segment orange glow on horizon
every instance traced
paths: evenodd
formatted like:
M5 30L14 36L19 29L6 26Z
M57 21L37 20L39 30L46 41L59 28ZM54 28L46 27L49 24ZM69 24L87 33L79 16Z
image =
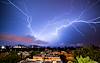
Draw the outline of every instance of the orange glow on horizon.
M25 42L32 42L32 38L23 37L12 35L4 34L0 34L0 40L8 40L12 41Z

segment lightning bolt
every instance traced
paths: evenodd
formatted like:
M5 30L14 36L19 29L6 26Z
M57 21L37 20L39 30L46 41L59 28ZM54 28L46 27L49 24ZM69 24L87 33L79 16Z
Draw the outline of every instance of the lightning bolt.
M97 0L96 2L92 4L87 8L84 9L77 18L72 21L73 22L68 23L64 22L67 24L63 25L62 25L58 27L57 26L55 30L57 30L51 34L56 35L58 35L58 31L65 27L68 28L66 27L72 26L75 30L81 34L81 36L85 36L85 34L79 30L76 26L73 26L73 23L85 23L89 25L91 29L93 29L95 33L96 31L96 30L95 26L91 25L94 24L100 23L100 22L86 22L89 21L93 21L99 19L100 17L95 18L90 20L84 21L80 20L80 19L85 12L89 9L96 5L98 2ZM42 30L39 35L40 36L50 27L48 26L57 25L58 21L57 23L53 18L54 23L52 23L48 22L47 24Z
M76 21L80 19L84 13L94 6L99 2L100 2L99 0L96 1L96 2L92 4L87 8L84 9L80 14L74 21Z
M33 31L31 23L32 23L32 17L30 16L26 13L20 8L12 2L13 1L8 0L8 2L21 12L26 18L27 26L30 31L30 32L33 37L33 34L35 34Z
M100 24L100 22L93 22L81 21L73 21L69 23L69 24L61 26L60 27L56 29L56 35L60 29L65 28L66 28L73 25L75 23L80 23L93 24ZM80 31L80 33L81 33L81 32ZM83 35L83 34L82 33L82 35Z
M96 5L99 1L97 0L96 2L92 4L87 8L86 8L83 10L82 11L78 17L71 22L67 24L63 25L60 26L56 28L56 32L52 33L55 35L58 35L58 31L64 27L66 27L66 28L70 26L71 26L78 32L83 36L85 36L85 34L80 31L77 27L72 25L74 23L85 23L89 25L91 29L92 28L94 31L95 33L96 31L95 25L94 27L92 24L92 23L95 24L100 22L93 22L81 21L83 20L79 21L83 14L87 11L89 10L87 9L89 9ZM55 21L55 19L53 19L54 23L47 23L47 24L42 30L39 35L43 34L47 29L48 27L53 25L57 25L58 22ZM97 18L89 20L87 21L93 21L99 19L100 17L97 17ZM72 9L72 4L73 0L71 3L71 7ZM72 11L72 10L71 9L71 11ZM66 23L66 22L65 21L65 23Z
M72 21L68 23L66 23L66 21L68 21L68 20L66 20L64 25L62 24L58 26L55 28L55 32L52 33L53 35L58 35L59 30L61 30L62 28L66 27L67 29L68 27L72 26L76 31L79 32L82 36L85 36L85 34L79 30L76 26L73 26L74 23L85 23L88 24L90 26L90 28L92 28L96 32L96 29L95 26L91 25L91 24L97 24L100 23L100 22L94 22L95 20L99 19L100 17L94 18L94 19L90 19L91 20L83 21L83 20L80 20L80 18L83 16L84 13L87 11L86 11L94 6L98 3L98 1L95 2L96 2L90 5L90 7L88 9L86 8L84 10L83 9L79 16L75 19ZM54 18L53 20L49 20L46 26L42 29L42 31L39 32L39 34L35 34L32 28L32 16L29 16L27 13L24 12L22 9L17 6L12 2L10 0L8 0L10 4L13 5L15 8L18 9L23 15L26 16L27 26L30 31L31 35L35 35L35 37L40 38L41 35L43 37L43 34L51 26L55 25L56 27L57 23L62 23L57 21L57 18ZM46 39L46 37L44 37ZM71 5L73 5L71 4ZM71 10L71 11L73 11ZM72 6L71 6L72 7ZM58 17L59 18L59 17Z
M89 9L96 5L99 1L97 0L96 2L92 4L87 8L84 9L76 19L74 19L74 21L72 23L75 21L75 22L78 21L79 21L83 14ZM94 25L93 27L90 23L92 22L85 22L84 20L84 23L87 23L90 27L91 28L95 31L93 32L96 32L96 29ZM83 36L86 36L78 29L76 29L78 28L72 25L73 28ZM96 18L88 21L93 21L99 19L100 17L98 17ZM81 22L82 21L80 21L80 22Z

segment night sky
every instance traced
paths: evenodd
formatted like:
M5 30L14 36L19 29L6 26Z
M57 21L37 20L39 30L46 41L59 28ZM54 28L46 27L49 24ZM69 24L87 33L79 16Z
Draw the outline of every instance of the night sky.
M37 40L39 40L47 42L50 46L64 46L75 45L92 44L100 46L100 0L0 0L0 36L1 34L14 35L24 37L31 36L31 38L33 37Z

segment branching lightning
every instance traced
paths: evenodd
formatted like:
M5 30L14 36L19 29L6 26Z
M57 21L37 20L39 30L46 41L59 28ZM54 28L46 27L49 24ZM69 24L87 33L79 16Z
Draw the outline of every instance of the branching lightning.
M96 2L92 4L87 8L84 9L77 18L73 20L73 22L76 21L74 22L79 21L83 14L89 9L96 5L99 1L97 0ZM96 33L96 28L90 24L92 22L88 22L84 21L84 23L87 23ZM73 28L83 36L85 35L78 29L76 28L78 27L72 26ZM96 18L89 21L93 21L99 19L99 17ZM80 22L81 22L82 21L80 21Z
M98 24L99 23L100 25L100 22L93 22L81 21L73 21L69 23L69 24L61 26L60 27L56 29L56 35L60 29L69 27L70 26L71 26L75 23L80 23L93 24ZM81 35L83 35L85 34L81 34L83 33L81 32L80 31Z
M33 37L33 34L35 34L33 31L31 23L32 23L32 17L30 16L17 6L12 2L9 0L8 1L8 2L21 12L26 18L28 30L29 28L30 32L30 33Z
M74 23L85 23L89 25L91 29L92 28L94 31L95 33L96 31L96 30L95 26L91 25L92 24L98 24L99 23L100 25L100 22L95 22L95 20L100 19L100 17L99 17L85 21L81 20L80 19L85 12L89 9L91 8L98 3L98 1L96 2L91 5L90 6L87 10L87 8L83 10L77 18L72 21L71 21L68 23L65 22L65 24L62 24L56 27L55 28L55 32L52 32L48 34L53 34L53 35L49 35L50 37L54 37L52 36L55 35L58 35L59 30L61 30L63 28L67 28L71 26L79 33L82 35L80 36L85 36L85 34L79 30L76 26L73 26ZM33 32L32 25L32 16L30 16L17 6L12 2L9 0L8 0L11 5L12 5L17 9L25 16L26 16L27 21L26 19L27 22L27 26L30 31L31 35L34 36L35 34L35 37L39 39L46 40L46 39L48 35L44 36L45 35L43 35L46 30L51 26L55 25L56 26L58 22L58 20L56 23L55 19L51 20L54 22L53 23L49 22L47 24L39 33L38 35ZM71 11L72 11L72 10L71 9ZM67 20L66 19L66 21L67 21ZM41 39L41 37L42 37L42 38Z
M94 26L90 24L95 24L100 23L100 22L91 22L98 19L100 18L100 17L95 18L87 21L84 21L80 20L80 19L85 12L89 9L96 5L99 1L96 1L96 2L92 4L87 8L86 8L82 11L78 17L69 23L64 22L67 24L63 25L62 25L56 28L56 32L53 33L54 35L58 35L58 31L65 27L68 28L66 27L72 26L75 30L81 34L81 36L85 36L85 34L80 31L76 26L73 26L73 23L85 23L89 25L91 29L92 28L94 31L95 33L96 31L96 30L95 26ZM58 22L54 21L55 23L50 24L50 23L47 24L44 29L42 29L42 33L41 31L40 35L44 33L43 32L46 32L44 31L48 29L46 28L50 28L48 27L53 25L53 24L57 25L57 23ZM71 6L72 8L72 5Z
M9 0L8 1L8 2L21 12L21 13L27 17L29 16L21 9L12 2Z

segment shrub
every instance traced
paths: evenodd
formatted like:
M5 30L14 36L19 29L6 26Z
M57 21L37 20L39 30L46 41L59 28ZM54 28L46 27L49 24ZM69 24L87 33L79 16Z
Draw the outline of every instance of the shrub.
M84 58L81 56L80 57L76 57L76 63L99 63L95 61L90 59L90 57L88 56Z

